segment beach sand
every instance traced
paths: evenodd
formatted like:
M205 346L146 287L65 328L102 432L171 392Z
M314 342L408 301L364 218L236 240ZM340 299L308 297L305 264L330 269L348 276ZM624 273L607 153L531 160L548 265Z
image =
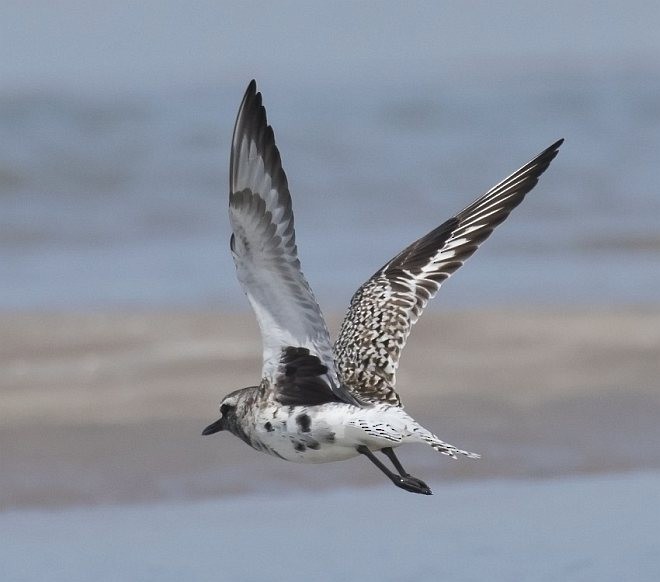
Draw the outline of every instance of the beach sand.
M383 484L384 476L362 459L317 466L294 465L256 452L228 434L200 437L201 428L216 418L220 397L232 390L258 382L260 374L260 339L251 313L157 312L64 314L8 313L0 315L0 508L51 507L220 497L239 493L362 487ZM446 441L481 453L484 459L452 461L423 446L402 448L400 456L407 469L433 486L449 480L500 477L544 478L572 474L660 469L660 309L652 307L609 310L487 310L452 313L431 311L415 328L401 362L398 385L408 412ZM331 318L335 331L339 318Z

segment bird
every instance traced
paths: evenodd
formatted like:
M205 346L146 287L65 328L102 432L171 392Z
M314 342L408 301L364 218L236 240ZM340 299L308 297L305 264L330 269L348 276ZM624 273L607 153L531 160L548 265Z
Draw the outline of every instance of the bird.
M327 463L364 455L396 486L408 492L432 495L429 485L405 471L394 450L404 443L422 443L451 458L480 456L445 442L415 420L404 409L395 385L398 362L412 328L443 282L461 266L534 187L564 142L561 138L450 219L409 245L375 272L353 295L334 346L320 308L302 271L297 249L291 196L279 151L254 79L245 91L235 122L230 155L229 216L232 229L230 247L239 280L256 317L262 338L263 362L260 383L228 393L220 403L220 418L202 430L204 436L227 430L254 449L288 461L304 463Z

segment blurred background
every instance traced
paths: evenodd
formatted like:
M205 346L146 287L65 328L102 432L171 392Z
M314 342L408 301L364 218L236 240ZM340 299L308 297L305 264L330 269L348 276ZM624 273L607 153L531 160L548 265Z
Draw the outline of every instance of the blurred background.
M320 579L344 577L488 580L657 580L660 576L660 515L651 498L660 490L660 301L660 5L655 2L362 2L62 1L0 2L0 524L10 580L32 580L47 570L53 580L168 580L253 579L290 572L290 541L306 555L297 568ZM228 248L227 187L231 130L244 89L255 77L276 134L294 201L298 242L303 268L334 330L360 282L404 246L436 226L561 136L567 141L535 190L464 268L446 284L411 337L398 380L408 410L447 441L485 454L479 463L452 463L423 449L401 450L403 463L437 492L431 500L402 495L362 460L303 468L259 455L235 439L198 437L226 392L258 381L261 340L235 275ZM396 522L407 545L394 535L350 565L333 558L361 543L352 526L361 511L367 538ZM440 515L451 505L449 517L420 528L415 516ZM635 532L641 541L620 552L622 530ZM437 558L439 545L461 558L453 567ZM244 564L244 549L258 549L261 557ZM490 502L497 491L499 514ZM228 531L224 515L235 515Z

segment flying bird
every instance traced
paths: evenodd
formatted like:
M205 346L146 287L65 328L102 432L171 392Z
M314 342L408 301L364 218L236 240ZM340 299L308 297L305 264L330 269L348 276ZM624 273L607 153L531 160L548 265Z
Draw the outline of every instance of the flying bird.
M442 440L405 412L395 386L399 359L412 327L443 282L455 272L523 199L554 159L563 140L557 141L453 217L414 242L378 269L354 294L334 347L321 311L301 268L296 245L291 196L272 128L269 124L254 79L248 86L239 109L233 133L230 164L229 216L233 232L229 241L239 280L256 315L263 342L263 364L260 384L234 391L222 399L219 419L204 429L203 436L227 430L255 449L291 462L326 463L364 455L397 486L410 492L431 495L429 485L406 472L393 450L404 443L424 443L446 456L480 457Z

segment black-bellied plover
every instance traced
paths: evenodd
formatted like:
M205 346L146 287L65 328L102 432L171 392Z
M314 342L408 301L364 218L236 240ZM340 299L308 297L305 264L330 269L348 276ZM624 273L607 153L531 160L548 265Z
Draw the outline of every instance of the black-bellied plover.
M230 244L239 279L255 313L263 340L263 369L260 384L234 391L221 400L220 419L203 430L204 436L226 429L255 449L286 460L307 463L325 463L365 455L397 486L415 493L432 494L426 483L406 473L393 450L403 443L425 443L444 455L478 457L441 440L405 412L395 389L397 364L412 327L440 286L467 259L535 185L557 153L563 139L555 143L456 215L401 251L374 274L354 294L334 348L318 304L300 268L295 238L291 197L278 149L254 80L246 90L235 124L231 151L229 213L233 231ZM392 471L375 454L379 452L388 457L396 471Z

